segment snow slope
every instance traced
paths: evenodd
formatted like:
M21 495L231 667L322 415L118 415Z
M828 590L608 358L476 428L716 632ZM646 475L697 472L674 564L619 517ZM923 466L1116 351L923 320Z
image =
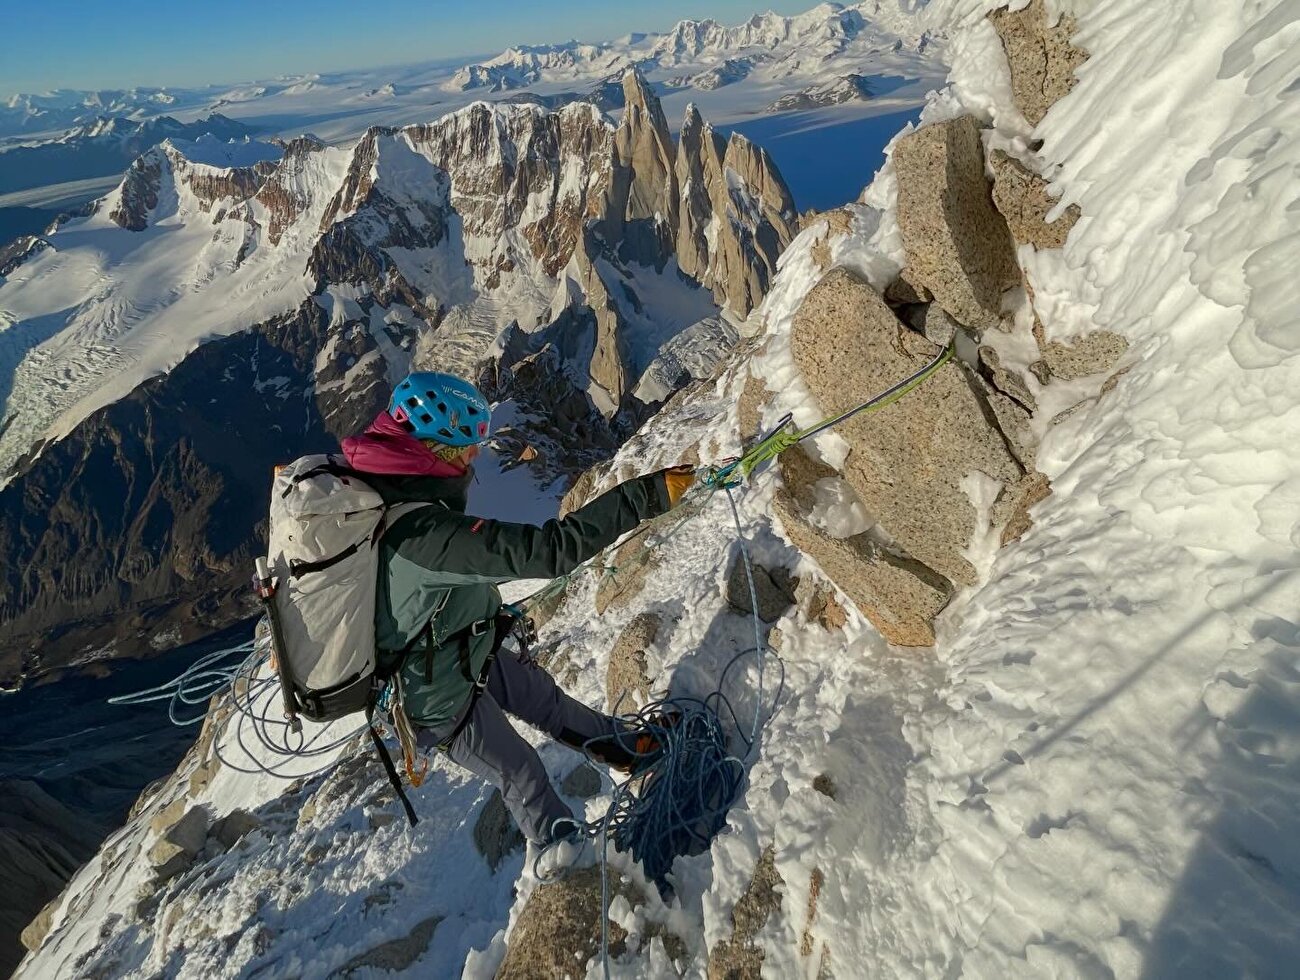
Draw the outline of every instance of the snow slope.
M930 119L971 110L998 128L995 139L1028 151L1031 136L1065 203L1084 212L1061 253L1021 251L1040 311L1066 335L1105 326L1130 340L1120 382L1044 431L1037 461L1055 487L1023 539L999 552L970 543L983 575L943 616L935 654L893 649L853 611L844 630L827 630L792 611L780 622L788 695L766 733L743 799L709 853L678 862L673 906L615 907L615 919L641 933L649 916L671 923L686 943L689 976L703 975L703 952L730 935L732 912L764 847L774 843L782 906L759 932L765 976L1157 977L1292 976L1300 947L1300 525L1300 417L1294 265L1300 3L1203 0L1075 0L1080 45L1090 52L1076 86L1032 133L1011 103L1005 62L978 0L934 0L921 16L953 30L951 84L931 100ZM506 951L506 926L535 885L517 853L490 875L470 843L481 789L441 762L415 803L429 825L412 835L397 821L369 830L377 806L342 773L328 777L313 815L292 818L319 783L295 790L225 771L198 797L221 812L240 804L260 813L264 828L165 887L155 911L136 912L130 894L140 870L126 861L101 885L96 861L76 878L46 946L18 976L60 976L73 961L117 975L328 974L379 941L404 937L429 915L445 915L410 975L452 975L468 953L467 976L490 976ZM723 502L666 548L635 607L593 616L594 580L583 582L542 635L568 688L593 704L604 699L605 652L636 611L660 611L670 626L647 652L651 674L678 691L705 690L746 639L748 619L729 612L718 591L734 542ZM801 422L818 417L784 350L792 312L820 273L812 254L816 225L788 248L776 286L752 321L770 340L762 361L735 363L692 397L678 400L620 452L607 481L674 462L699 442L706 460L737 451L735 402L751 370L782 394L766 420L793 408ZM832 256L883 287L899 267L892 167L885 167ZM742 495L741 519L758 559L816 575L770 520L770 473ZM670 975L668 955L657 939L646 954L614 963L614 976ZM114 841L116 851L150 840L146 821L133 822ZM548 744L542 754L558 777L575 765L575 755ZM843 447L830 435L817 448L833 462ZM1040 404L1078 394L1045 387Z
M351 157L346 150L327 149L309 158L305 179L317 188L308 208L275 246L252 247L249 223L227 214L219 202L199 201L187 183L193 176L280 157L279 148L264 143L170 142L151 152L165 177L147 229L127 232L110 218L124 192L121 186L102 201L93 215L63 224L52 238L55 246L22 265L0 285L0 391L9 418L0 463L5 468L53 425L52 435L59 437L96 408L114 401L148 377L167 370L203 341L238 331L297 306L314 288L305 270L329 196L326 190L339 185Z

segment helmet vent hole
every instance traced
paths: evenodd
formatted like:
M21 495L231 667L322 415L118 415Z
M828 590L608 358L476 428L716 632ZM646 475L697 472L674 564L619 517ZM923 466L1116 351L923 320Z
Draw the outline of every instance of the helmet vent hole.
M407 407L415 408L419 407L419 400L415 397L411 397L406 400Z
M447 405L443 402L438 402L437 407L439 413L443 414L447 414Z
M431 416L427 413L422 413L420 417L422 422L426 424L430 424L433 420Z

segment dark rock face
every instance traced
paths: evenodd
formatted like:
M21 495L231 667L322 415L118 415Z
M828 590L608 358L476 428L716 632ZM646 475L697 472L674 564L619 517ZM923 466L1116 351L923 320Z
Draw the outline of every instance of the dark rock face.
M284 146L284 155L279 165L257 192L256 200L268 210L267 239L273 246L280 241L286 229L292 225L309 204L301 184L301 177L309 165L312 155L324 149L324 144L312 137L295 138Z
M0 550L6 557L0 579L0 678L10 681L22 672L68 664L95 649L122 652L129 646L148 648L146 634L173 626L182 642L247 615L246 582L264 533L268 476L272 466L310 451L333 448L341 434L353 430L380 407L383 385L360 383L336 395L327 383L374 344L364 330L346 330L333 350L334 361L318 374L315 363L329 333L321 307L310 301L294 313L198 348L169 374L146 382L125 398L91 416L68 437L45 448L0 495Z
M19 937L41 910L61 892L66 881L97 849L104 832L83 817L74 814L43 791L37 784L22 780L0 780L0 893L5 896L0 908L0 972L7 976L16 968L24 952Z
M49 243L42 238L34 236L23 236L0 249L0 277L4 277L10 274L29 258L43 250L49 248Z
M137 159L133 162L122 185L120 201L110 213L110 218L122 228L133 231L142 231L147 227L149 214L158 204L164 158L160 153L154 152Z

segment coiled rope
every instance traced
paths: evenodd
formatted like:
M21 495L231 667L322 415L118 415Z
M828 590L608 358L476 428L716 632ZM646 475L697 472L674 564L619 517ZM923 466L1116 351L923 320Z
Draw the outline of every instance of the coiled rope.
M608 848L610 844L640 863L647 877L663 887L677 857L704 851L725 825L727 815L743 790L748 765L757 750L763 727L778 712L785 679L783 662L766 644L749 549L732 486L721 486L726 490L748 587L755 645L738 653L724 666L715 689L705 697L669 696L651 701L635 713L618 715L626 730L619 738L630 755L640 755L628 741L649 733L658 745L646 767L616 786L610 805L600 819L579 823L577 833L565 840L591 840L597 848L601 881L601 956L605 977L610 977ZM726 688L733 667L750 657L757 661L757 681L753 715L747 726L740 719ZM779 683L769 706L764 692L769 655L780 667ZM566 843L561 839L538 851L533 874L542 881L554 880L540 874L540 865L547 852Z
M339 735L331 734L331 726L314 726L311 734L273 716L280 681L273 671L261 671L270 658L269 636L264 634L249 642L202 656L172 680L152 688L108 699L109 704L130 706L167 700L169 720L180 727L200 724L208 715L207 707L186 717L186 709L209 703L213 696L228 691L235 719L230 729L245 759L235 760L222 753L220 740L213 740L213 752L223 765L244 774L260 773L288 779L314 776L328 770L334 763L333 753L365 729L364 723ZM301 760L309 760L329 756L319 766L302 769ZM279 761L265 763L267 755Z

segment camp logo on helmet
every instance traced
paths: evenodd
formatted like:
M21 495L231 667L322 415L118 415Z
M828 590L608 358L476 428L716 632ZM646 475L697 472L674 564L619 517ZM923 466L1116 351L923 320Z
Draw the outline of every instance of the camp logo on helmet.
M389 410L390 415L417 438L428 439L451 446L467 446L485 440L488 436L491 411L487 401L472 384L454 376L433 372L416 372L401 382L394 391Z
M468 402L475 403L482 401L482 396L476 391L469 391L450 385L446 385L444 389L447 393L454 395Z

